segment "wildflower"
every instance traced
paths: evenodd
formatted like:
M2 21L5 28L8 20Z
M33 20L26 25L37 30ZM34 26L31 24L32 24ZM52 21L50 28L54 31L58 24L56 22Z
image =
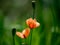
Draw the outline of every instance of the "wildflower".
M16 35L21 38L23 38L23 39L28 37L30 33L30 28L27 28L25 29L21 32L16 32Z
M37 22L36 19L34 19L30 18L26 20L26 24L32 29L33 28L39 27L40 25L41 24Z

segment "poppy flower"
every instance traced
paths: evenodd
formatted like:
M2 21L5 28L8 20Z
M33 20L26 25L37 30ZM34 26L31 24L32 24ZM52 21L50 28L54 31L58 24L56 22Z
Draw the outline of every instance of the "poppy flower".
M34 19L30 18L26 20L26 24L32 29L33 28L39 27L40 25L41 24L37 22L36 19Z
M30 28L27 28L25 29L21 32L16 32L16 35L21 38L23 38L23 39L28 37L30 33Z

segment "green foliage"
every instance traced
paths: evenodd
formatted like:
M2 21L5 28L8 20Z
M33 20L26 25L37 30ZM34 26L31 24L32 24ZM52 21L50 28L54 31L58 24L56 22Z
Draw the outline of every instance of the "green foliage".
M40 27L36 28L33 30L31 44L34 45L60 45L60 1L58 0L37 0L36 5L35 16L37 20L40 24ZM18 1L16 0L7 0L9 1L5 0L0 0L0 45L13 45L12 29L13 28L15 27L17 30L17 31L21 31L25 28L27 27L25 22L27 21L24 21L28 18L32 17L32 8L31 1L24 2L25 0L24 1L20 0L21 1L21 5L19 2L19 0ZM30 34L28 38L24 39L22 39L18 37L15 35L15 45L29 45L30 43Z

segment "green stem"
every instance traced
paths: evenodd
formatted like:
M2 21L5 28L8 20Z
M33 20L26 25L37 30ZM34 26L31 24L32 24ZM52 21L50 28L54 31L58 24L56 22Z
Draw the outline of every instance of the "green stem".
M13 41L13 45L15 45L15 41L14 37L15 39L16 28L13 28L12 31L12 35Z
M22 39L22 41L21 45L26 45L26 39Z
M32 40L33 30L31 28L31 32L30 37L31 35L30 40L30 45L31 45Z
M35 2L37 1L32 1L33 13L32 19L33 18L34 20L35 16ZM31 35L30 40L30 45L31 45L32 39L33 29L31 29L31 32L30 37Z
M13 35L13 45L15 45L15 40Z
M35 16L35 1L32 1L33 13L32 19L33 18L34 20Z
M35 16L35 9L33 9L33 17L32 17L34 20Z

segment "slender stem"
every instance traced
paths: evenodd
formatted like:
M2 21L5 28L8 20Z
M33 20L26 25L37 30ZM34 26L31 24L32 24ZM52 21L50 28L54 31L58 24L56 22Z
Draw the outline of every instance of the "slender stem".
M22 39L21 45L25 45L26 44L26 40L24 39Z
M31 32L30 37L31 35L30 40L30 45L31 45L32 39L33 30L31 28Z
M37 1L32 1L33 12L33 16L32 16L34 20L35 16L35 2Z
M33 18L34 20L35 16L35 2L37 1L32 1L33 13L32 19ZM30 40L30 45L31 45L32 41L33 29L31 29L31 32L30 37L31 35Z
M35 17L35 9L33 9L33 20Z
M15 38L14 40L15 36L16 30L14 27L12 30L12 35L13 41L13 45L15 45Z
M15 40L13 35L13 45L15 45Z
M32 19L33 18L34 20L35 16L35 1L32 1L33 13ZM30 37L31 35L30 40L30 45L31 45L32 41L33 29L31 29L31 32Z

